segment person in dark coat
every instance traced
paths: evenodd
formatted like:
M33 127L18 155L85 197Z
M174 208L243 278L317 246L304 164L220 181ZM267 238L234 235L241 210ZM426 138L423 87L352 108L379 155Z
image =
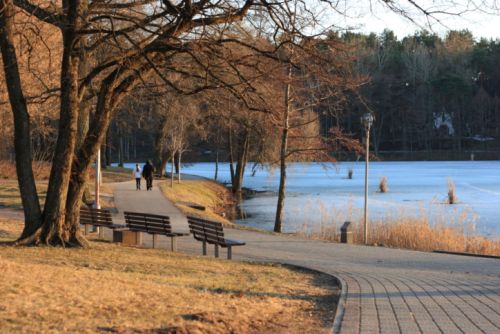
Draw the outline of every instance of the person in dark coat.
M152 190L153 175L154 169L150 160L148 160L144 166L142 172L142 176L145 178L146 182L147 190Z

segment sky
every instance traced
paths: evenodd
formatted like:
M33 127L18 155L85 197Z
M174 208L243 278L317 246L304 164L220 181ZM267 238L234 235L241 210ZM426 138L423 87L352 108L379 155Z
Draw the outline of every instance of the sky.
M356 31L367 33L373 32L380 33L385 29L393 30L400 39L424 28L432 31L443 37L449 29L458 30L467 29L473 33L474 37L478 39L481 37L496 39L500 39L500 10L497 11L497 15L489 14L493 11L484 6L477 8L471 8L471 2L466 0L455 0L454 6L436 5L439 2L445 4L448 0L425 0L417 2L432 10L459 13L457 12L464 12L459 15L437 15L441 23L433 22L430 28L425 18L412 8L406 7L408 10L413 11L413 17L420 23L420 27L399 15L391 11L375 0L376 1L368 1L371 5L367 7L365 1L358 1L357 5L346 7L346 11L350 15L337 17L337 20L341 20L343 26L351 26ZM491 6L498 0L489 0ZM408 3L406 0L400 3ZM468 3L469 8L466 7Z

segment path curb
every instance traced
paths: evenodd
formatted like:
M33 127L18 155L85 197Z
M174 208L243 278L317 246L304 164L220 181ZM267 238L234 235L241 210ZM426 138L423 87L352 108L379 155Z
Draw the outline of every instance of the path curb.
M345 304L347 297L347 285L345 281L340 277L336 275L319 270L312 268L289 263L285 262L269 262L279 264L286 267L293 268L310 272L323 274L332 277L336 282L340 289L340 293L338 298L336 311L334 317L332 328L332 333L335 334L339 333L343 317L345 310ZM258 264L258 261L254 262ZM245 262L249 262L244 260L243 260Z
M336 313L334 319L333 325L333 329L332 333L335 334L340 333L341 326L343 318L345 311L345 305L347 298L347 285L345 281L340 277L336 275L333 275L329 274L337 280L338 285L339 285L341 290L339 298L337 305Z

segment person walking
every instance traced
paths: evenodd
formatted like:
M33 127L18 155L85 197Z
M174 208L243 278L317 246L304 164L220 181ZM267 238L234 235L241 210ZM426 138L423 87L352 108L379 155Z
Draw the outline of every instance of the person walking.
M136 190L141 190L141 183L142 171L138 164L137 163L133 173L136 181Z
M145 179L146 181L147 191L152 190L153 174L154 169L150 160L149 159L143 167L142 174L142 175Z

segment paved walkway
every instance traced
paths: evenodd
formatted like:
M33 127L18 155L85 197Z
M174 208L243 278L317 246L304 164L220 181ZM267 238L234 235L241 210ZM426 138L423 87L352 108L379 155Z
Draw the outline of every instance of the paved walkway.
M326 242L233 229L227 229L228 237L246 241L247 246L233 248L233 259L282 262L306 267L334 275L342 282L342 295L335 323L335 332L346 333L500 333L500 260L372 247L355 246ZM150 192L136 190L132 181L115 185L115 202L119 212L116 217L119 221L124 210L170 215L176 230L187 231L188 227L184 215L163 197L156 187ZM178 252L201 254L201 244L188 237L178 240ZM160 240L160 247L168 247L167 238Z

